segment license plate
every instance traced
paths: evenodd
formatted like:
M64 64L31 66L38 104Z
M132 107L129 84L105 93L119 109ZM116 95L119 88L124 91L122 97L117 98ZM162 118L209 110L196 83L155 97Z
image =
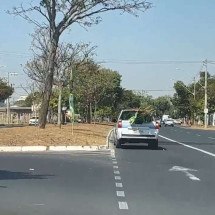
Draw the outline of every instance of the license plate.
M152 133L149 131L149 130L139 129L139 133L143 135L147 135Z
M146 135L150 134L150 131L149 130L139 129L132 129L132 131L131 129L129 133L130 133L133 134L131 133L136 134Z

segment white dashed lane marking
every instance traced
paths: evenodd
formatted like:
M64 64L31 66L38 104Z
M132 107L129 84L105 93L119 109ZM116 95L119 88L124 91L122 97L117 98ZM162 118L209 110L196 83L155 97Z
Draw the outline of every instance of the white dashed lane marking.
M116 195L119 197L125 197L125 192L123 191L116 191Z
M118 171L114 171L114 174L119 174L121 173L117 170Z
M122 179L120 175L120 171L118 170L119 168L117 161L115 157L115 151L113 150L111 150L111 155L113 166L114 178L116 182L115 183L116 188L118 188L118 190L116 190L116 195L118 199L122 198L120 199L125 198L125 192L119 188L123 188L123 184L121 182ZM126 201L118 201L119 209L122 210L128 210L128 205Z
M119 209L124 210L128 210L128 206L127 202L118 202L119 206Z
M115 180L121 180L121 176L115 176Z
M115 183L117 188L122 188L123 187L122 183Z
M201 136L202 135L196 134L197 136Z

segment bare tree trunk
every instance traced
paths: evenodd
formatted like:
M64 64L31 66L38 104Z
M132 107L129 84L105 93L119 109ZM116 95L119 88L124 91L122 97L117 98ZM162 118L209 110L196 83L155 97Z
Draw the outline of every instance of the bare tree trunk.
M53 80L55 67L55 63L57 48L58 44L59 36L52 36L52 38L50 46L50 51L48 61L48 70L45 82L44 90L42 100L39 117L40 123L39 127L42 129L44 129L46 125L47 121L47 116L49 105L50 99L52 92Z
M87 106L87 123L91 124L92 118L91 104L91 101Z

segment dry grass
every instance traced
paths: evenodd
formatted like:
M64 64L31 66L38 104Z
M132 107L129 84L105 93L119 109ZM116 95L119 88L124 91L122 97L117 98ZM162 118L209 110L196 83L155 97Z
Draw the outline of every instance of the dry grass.
M90 145L105 145L107 135L112 126L104 125L75 124L73 128L73 135L72 132L72 125L63 125L61 129L57 126L53 125L47 125L46 129L40 129L34 126L17 127L7 128L0 128L0 146L57 146L64 145L68 146L72 145L79 145L83 146Z

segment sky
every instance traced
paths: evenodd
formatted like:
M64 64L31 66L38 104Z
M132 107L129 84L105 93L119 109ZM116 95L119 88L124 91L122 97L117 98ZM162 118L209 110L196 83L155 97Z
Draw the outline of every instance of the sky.
M188 84L192 82L194 77L198 78L198 74L202 67L202 63L187 63L194 61L215 60L215 0L148 0L153 3L153 7L137 17L127 14L120 15L119 13L113 12L102 15L102 22L98 25L85 29L77 25L72 26L70 30L64 33L61 40L72 43L85 42L97 46L95 60L103 66L119 72L122 76L122 87L132 90L143 90L154 97L165 95L172 95L174 92L173 85L176 80L181 80ZM0 0L0 27L1 31L0 36L0 77L6 77L9 72L16 72L18 75L10 77L10 82L14 84L15 90L13 97L15 99L27 93L19 85L28 86L31 82L23 71L23 67L33 54L30 49L31 43L31 39L30 35L34 30L34 26L21 18L8 15L5 11L10 9L14 6L19 6L21 2L27 3L33 1L31 0ZM215 64L208 64L208 72L215 75ZM179 63L178 61L186 61L186 63ZM40 0L32 0L36 3ZM37 20L41 21L38 15Z

